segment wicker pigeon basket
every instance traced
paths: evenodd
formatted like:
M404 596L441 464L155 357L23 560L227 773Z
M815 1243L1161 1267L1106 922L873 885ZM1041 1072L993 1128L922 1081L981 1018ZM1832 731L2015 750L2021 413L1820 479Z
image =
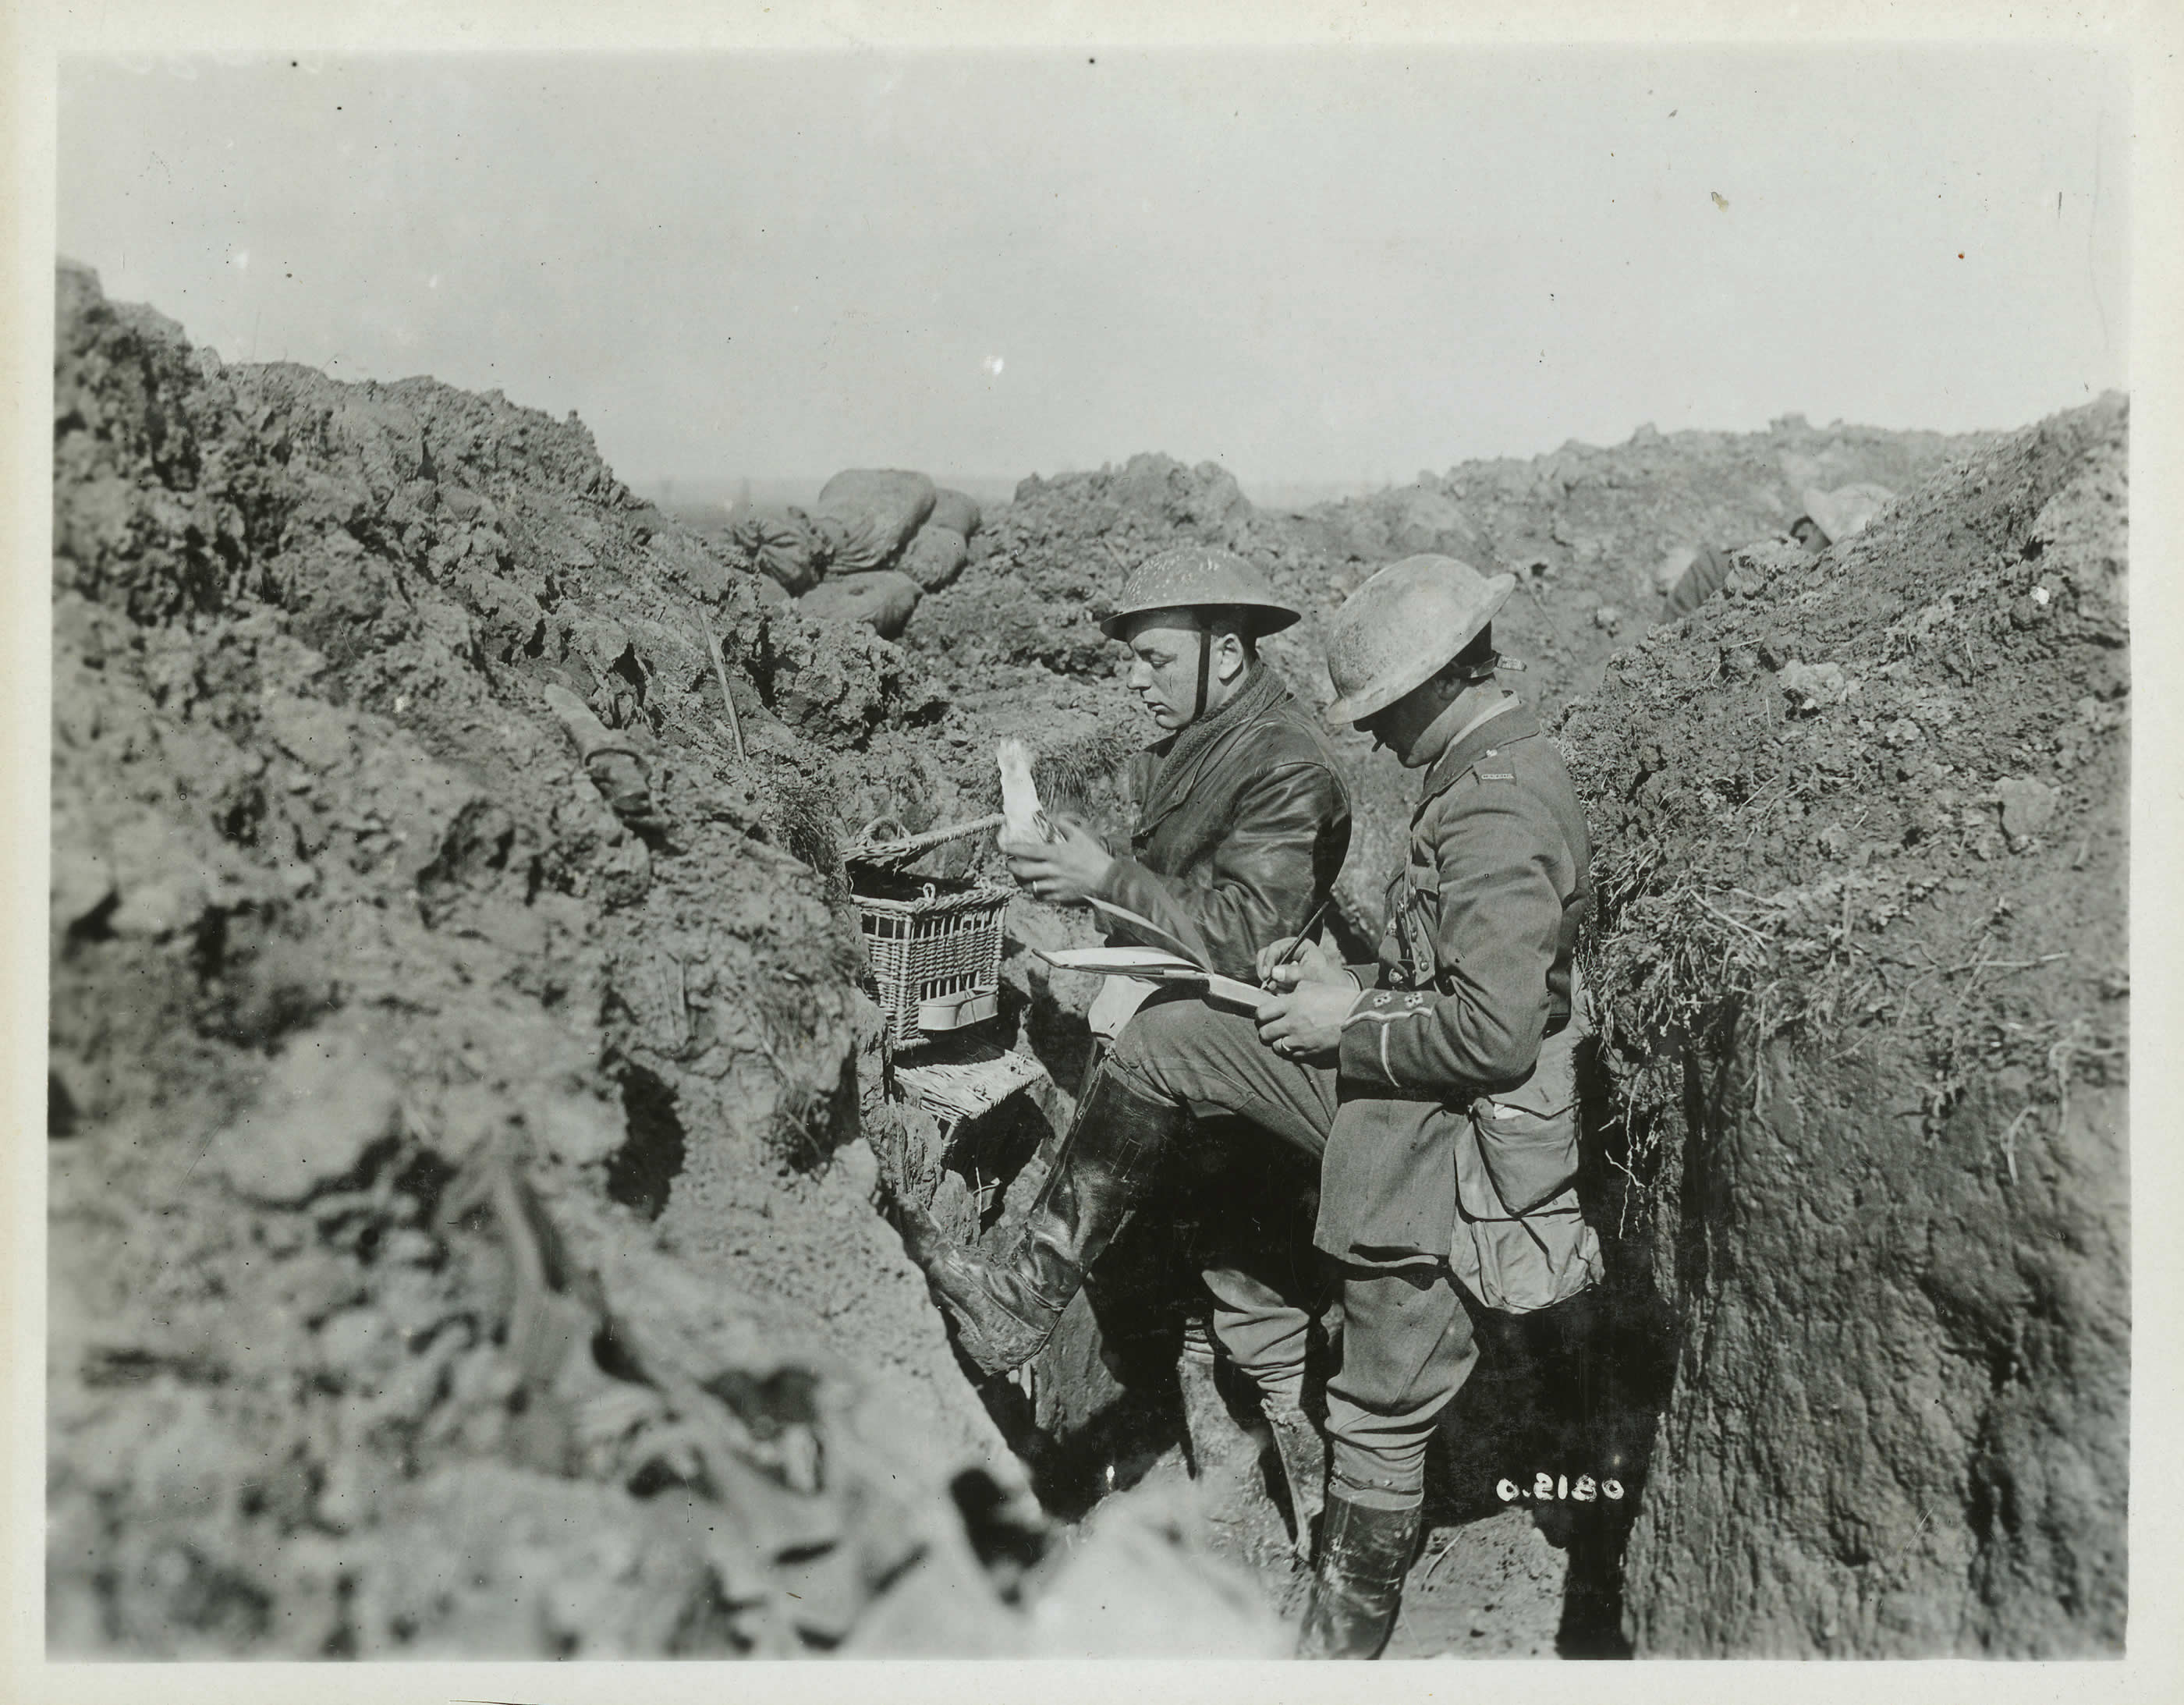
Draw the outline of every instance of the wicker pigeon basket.
M906 878L899 867L939 845L991 829L999 819L989 818L913 837L876 840L877 822L844 855L870 972L894 1047L904 1048L991 1019L998 1011L1003 917L1014 890L986 880Z

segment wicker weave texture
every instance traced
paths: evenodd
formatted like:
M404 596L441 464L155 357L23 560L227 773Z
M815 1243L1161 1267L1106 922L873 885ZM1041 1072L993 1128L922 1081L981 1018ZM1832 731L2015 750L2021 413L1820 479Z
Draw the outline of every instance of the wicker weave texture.
M925 1039L918 1022L920 1006L936 998L998 991L1002 948L1002 918L1012 894L1006 888L982 883L967 890L900 900L855 895L867 958L893 1045L906 1048Z

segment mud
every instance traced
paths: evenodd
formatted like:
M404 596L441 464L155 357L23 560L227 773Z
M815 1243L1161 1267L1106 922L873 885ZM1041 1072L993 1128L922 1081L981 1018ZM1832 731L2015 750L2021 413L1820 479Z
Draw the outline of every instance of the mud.
M48 1633L56 1656L652 1656L888 1650L912 1637L961 1652L1040 1650L1038 1592L1089 1592L1018 1468L957 1371L921 1281L874 1211L858 1074L877 1034L834 849L862 813L927 822L951 802L912 744L929 712L894 649L861 632L813 626L612 478L581 426L426 382L342 386L296 366L226 367L149 310L108 304L88 272L61 270L56 369ZM705 622L722 642L731 706L707 651Z
M2076 1656L2120 1651L2125 1627L2129 1312L2125 1091L2128 1004L2126 407L2112 397L1983 449L1938 476L1816 566L1764 559L1713 604L1646 641L1563 727L1597 834L1603 912L1587 968L1605 1028L1612 1115L1599 1204L1645 1264L1625 1281L1663 1299L1676 1373L1626 1562L1627 1630L1640 1651L1669 1653Z
M1780 421L1763 435L1680 434L1462 468L1308 514L1260 512L1223 470L1159 457L1040 479L903 562L900 642L790 593L723 516L663 514L618 483L581 425L421 380L345 386L297 366L230 366L63 268L56 378L48 1607L55 1656L1278 1653L1301 1593L1272 1479L1189 1480L1174 1370L1187 1279L1172 1229L1145 1216L1022 1384L973 1390L885 1213L906 1192L968 1240L1008 1238L1074 1105L1094 979L1045 971L1031 950L1095 938L1084 919L1019 898L1007 913L999 1043L1036 1056L1047 1078L984 1117L947 1126L905 1097L867 994L840 848L881 827L911 833L998 809L994 739L1029 739L1049 802L1120 828L1115 772L1143 739L1096 624L1132 565L1185 538L1242 550L1307 613L1267 655L1302 697L1323 704L1326 621L1380 561L1431 549L1520 575L1496 634L1574 755L1601 846L1605 911L1590 956L1604 1041L1589 1078L1590 1191L1615 1272L1602 1295L1524 1323L1479 1315L1484 1355L1431 1459L1428 1534L1394 1654L2109 1650L2120 1624L2121 1198L2123 640L2120 410L2084 412L2001 444ZM1663 555L1781 528L1805 487L1869 480L1916 494L1819 565L1762 550L1715 603L1657 634ZM1362 953L1407 822L1412 779L1346 735L1360 805L1336 932ZM930 853L914 876L995 868L990 839ZM1585 1475L1618 1477L1622 1499L1570 1499Z

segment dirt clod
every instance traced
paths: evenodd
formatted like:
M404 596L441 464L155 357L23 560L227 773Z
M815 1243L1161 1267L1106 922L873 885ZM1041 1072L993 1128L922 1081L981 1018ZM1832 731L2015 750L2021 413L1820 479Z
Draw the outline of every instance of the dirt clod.
M293 1205L355 1172L372 1146L394 1134L400 1115L401 1088L392 1074L370 1059L354 1038L320 1034L296 1039L284 1054L256 1107L214 1137L208 1156L214 1168L245 1198L268 1206Z

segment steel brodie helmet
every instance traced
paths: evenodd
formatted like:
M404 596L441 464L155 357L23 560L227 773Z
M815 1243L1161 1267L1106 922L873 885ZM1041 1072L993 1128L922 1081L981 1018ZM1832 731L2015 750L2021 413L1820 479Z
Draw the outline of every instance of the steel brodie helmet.
M1428 554L1404 559L1380 569L1346 599L1334 619L1327 661L1339 697L1325 713L1333 722L1356 722L1379 712L1429 679L1458 655L1490 621L1513 590L1516 577L1506 572L1486 577L1465 562Z
M1152 610L1234 611L1255 638L1284 629L1301 619L1301 611L1278 598L1263 577L1241 557L1223 549L1196 546L1170 549L1150 558L1128 577L1114 613L1100 622L1101 630L1109 638L1123 638L1131 621Z
M1886 488L1869 482L1847 485L1830 492L1808 488L1800 495L1808 517L1818 527L1826 544L1839 544L1862 532L1895 495Z

